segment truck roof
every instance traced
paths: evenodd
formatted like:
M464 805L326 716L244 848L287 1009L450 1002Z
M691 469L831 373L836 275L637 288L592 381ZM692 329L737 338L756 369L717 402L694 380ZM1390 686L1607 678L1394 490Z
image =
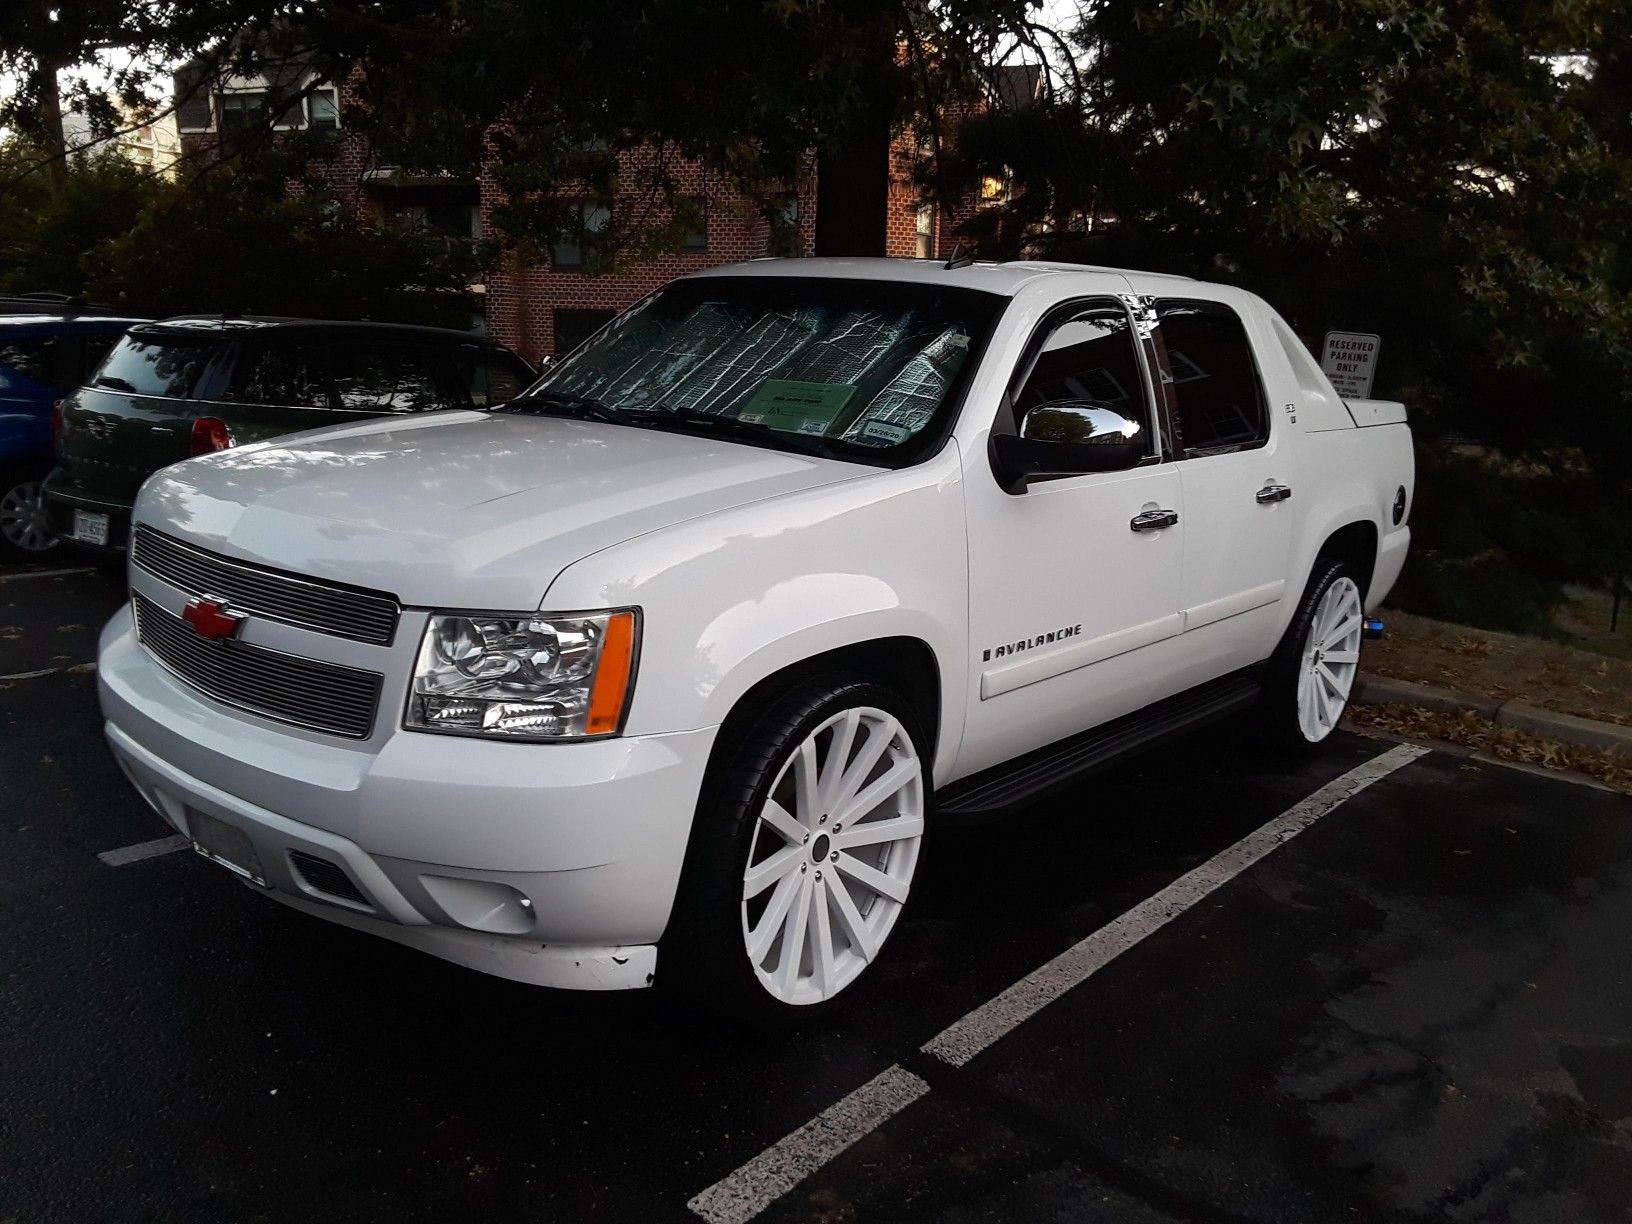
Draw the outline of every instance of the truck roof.
M1126 269L1051 261L977 261L951 268L941 259L798 257L759 259L701 270L687 277L748 276L824 277L951 285L1011 296L1027 284L1054 274L1101 275L1118 281L1109 291L1126 291L1125 277L1195 283L1191 278Z

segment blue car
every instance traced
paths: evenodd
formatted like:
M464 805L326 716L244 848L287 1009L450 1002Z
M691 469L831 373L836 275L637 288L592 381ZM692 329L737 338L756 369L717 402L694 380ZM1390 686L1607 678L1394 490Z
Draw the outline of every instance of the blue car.
M99 314L68 313L44 303L31 313L0 313L0 558L9 561L39 559L58 544L47 526L41 484L53 465L52 405L84 384L114 344L137 319Z

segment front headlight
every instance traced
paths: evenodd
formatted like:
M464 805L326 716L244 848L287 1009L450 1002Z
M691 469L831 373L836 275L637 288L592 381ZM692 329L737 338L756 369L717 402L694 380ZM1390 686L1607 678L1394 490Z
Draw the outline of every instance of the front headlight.
M639 631L637 611L622 610L578 615L433 614L428 621L418 657L404 726L409 729L519 739L583 738L615 734L620 729L632 685Z

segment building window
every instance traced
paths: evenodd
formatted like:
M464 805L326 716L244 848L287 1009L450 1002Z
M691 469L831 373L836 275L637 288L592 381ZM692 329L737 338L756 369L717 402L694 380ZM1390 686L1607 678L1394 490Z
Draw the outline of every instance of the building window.
M578 235L566 235L553 246L552 263L558 269L575 269L584 265L585 243ZM584 238L591 238L605 229L610 221L610 210L606 206L584 200L580 205L581 230Z
M475 204L455 202L412 203L389 202L384 205L384 213L392 225L408 229L416 229L454 239L473 239L481 236L479 207Z
M337 87L331 83L317 87L309 96L307 102L310 119L310 127L316 130L331 131L340 130L340 111Z
M223 134L232 134L264 126L269 117L268 91L263 90L240 90L222 93L217 100L218 126Z
M607 309L578 309L558 308L553 311L554 343L555 356L563 356L581 345L615 317L616 311Z
M915 231L915 253L917 258L924 259L932 258L934 252L935 206L931 203L923 203L917 208Z
M680 249L683 253L697 253L706 252L708 248L708 218L706 202L702 197L688 197L686 202L688 206L688 211L694 211L695 217L682 237Z

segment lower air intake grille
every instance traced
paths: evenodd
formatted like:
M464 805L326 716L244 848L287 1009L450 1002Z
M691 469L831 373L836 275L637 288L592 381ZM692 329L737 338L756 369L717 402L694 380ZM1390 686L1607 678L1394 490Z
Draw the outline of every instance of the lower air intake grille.
M330 897L368 908L369 902L340 866L326 859L293 849L289 855L292 864L304 882L316 891Z
M205 640L185 622L137 594L133 599L138 637L144 647L180 678L215 700L285 723L340 736L365 739L371 731L382 684L381 674L298 657L232 640Z

